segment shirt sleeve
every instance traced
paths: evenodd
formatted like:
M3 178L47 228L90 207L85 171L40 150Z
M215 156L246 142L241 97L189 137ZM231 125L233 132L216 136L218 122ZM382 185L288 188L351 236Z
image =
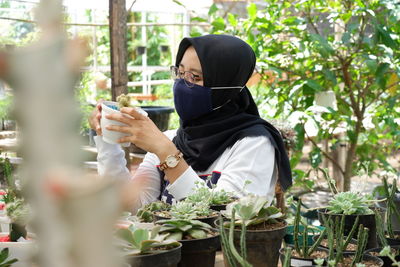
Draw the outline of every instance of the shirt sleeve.
M215 164L216 170L222 174L217 183L216 190L223 190L233 192L236 196L240 197L250 193L267 196L272 198L274 195L274 191L276 180L276 176L274 171L275 167L275 150L268 138L263 136L258 137L247 137L238 141L231 149L223 154L218 160L220 163ZM168 191L178 200L186 197L192 193L195 186L195 181L202 181L190 166L175 182L167 187ZM245 184L246 181L250 182L246 187Z
M98 152L97 161L98 159L98 173L103 176L111 177L117 179L121 179L127 181L133 179L138 193L139 191L138 201L132 208L133 211L145 204L155 201L159 197L161 185L160 182L160 176L156 167L159 161L156 155L151 153L147 153L143 161L138 168L133 177L132 175L126 166L125 154L120 145L114 144L109 144L103 141L102 136L96 136L95 141Z

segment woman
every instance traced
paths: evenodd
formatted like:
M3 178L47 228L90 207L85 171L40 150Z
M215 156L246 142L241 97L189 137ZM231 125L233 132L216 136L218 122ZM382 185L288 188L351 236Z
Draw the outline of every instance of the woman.
M240 198L246 181L252 182L246 188L246 192L273 197L275 185L278 178L281 186L285 189L289 187L292 181L289 163L280 134L272 125L260 118L256 105L246 85L254 70L256 60L254 52L249 45L236 37L224 35L209 35L193 38L184 38L180 43L175 66L170 67L175 79L173 88L175 108L180 118L180 128L176 131L160 132L152 121L131 108L122 108L120 114L109 115L107 118L122 122L129 126L109 126L109 130L131 134L119 140L120 143L131 142L148 152L126 189L126 194L131 209L135 210L145 204L160 199L169 202L182 199L191 194L196 182L209 175L217 190L232 191ZM126 177L131 176L125 165L123 150L117 145L106 144L98 135L96 142L98 149L99 174ZM91 125L100 135L99 118L99 108L96 116L92 116Z

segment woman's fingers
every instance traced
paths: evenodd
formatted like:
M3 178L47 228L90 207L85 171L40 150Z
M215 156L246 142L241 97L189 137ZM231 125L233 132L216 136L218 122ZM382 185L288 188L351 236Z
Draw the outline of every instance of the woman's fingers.
M110 125L106 127L107 130L120 132L130 134L132 133L131 128L128 126L122 126L114 125Z
M137 120L143 120L147 119L147 116L144 115L139 112L136 108L124 107L125 108L121 108L120 110L122 114L127 114L132 117L136 119Z
M113 120L130 125L133 123L135 119L126 115L121 113L122 114L115 113L113 114L111 114L104 116L108 119Z

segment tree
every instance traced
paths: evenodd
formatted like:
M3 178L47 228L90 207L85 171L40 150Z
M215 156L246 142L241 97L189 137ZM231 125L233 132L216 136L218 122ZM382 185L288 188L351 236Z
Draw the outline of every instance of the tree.
M394 0L369 0L363 1L339 0L308 0L292 1L270 0L264 3L264 7L258 8L254 3L248 6L248 19L239 19L233 14L227 14L226 18L218 17L215 9L209 9L214 33L229 33L241 36L254 48L258 59L258 70L264 81L257 90L257 103L277 101L275 117L286 117L295 112L301 112L302 120L295 128L298 134L297 152L291 158L292 168L300 161L305 136L304 124L311 120L318 128L318 136L309 138L313 144L313 149L309 156L313 168L320 166L322 155L329 159L344 177L343 190L349 190L351 178L361 167L366 167L371 171L379 167L392 169L387 160L388 155L400 148L399 122L400 108L399 103L400 51L399 26L400 6ZM341 166L326 150L317 145L323 140L331 138L331 150L341 143L332 134L340 127L345 128L346 156L345 166ZM319 115L312 111L316 93L331 90L335 93L337 101L337 109L328 108ZM295 170L295 177L302 178L307 174L299 170Z

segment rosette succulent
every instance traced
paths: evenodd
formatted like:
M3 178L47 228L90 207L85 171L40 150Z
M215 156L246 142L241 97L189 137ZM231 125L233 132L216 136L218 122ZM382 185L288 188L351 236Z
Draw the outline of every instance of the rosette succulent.
M369 207L373 201L372 196L368 195L361 195L360 193L350 192L340 192L333 197L329 202L328 208L329 213L335 214L339 214L350 215L355 214L360 215L373 214L373 211Z

